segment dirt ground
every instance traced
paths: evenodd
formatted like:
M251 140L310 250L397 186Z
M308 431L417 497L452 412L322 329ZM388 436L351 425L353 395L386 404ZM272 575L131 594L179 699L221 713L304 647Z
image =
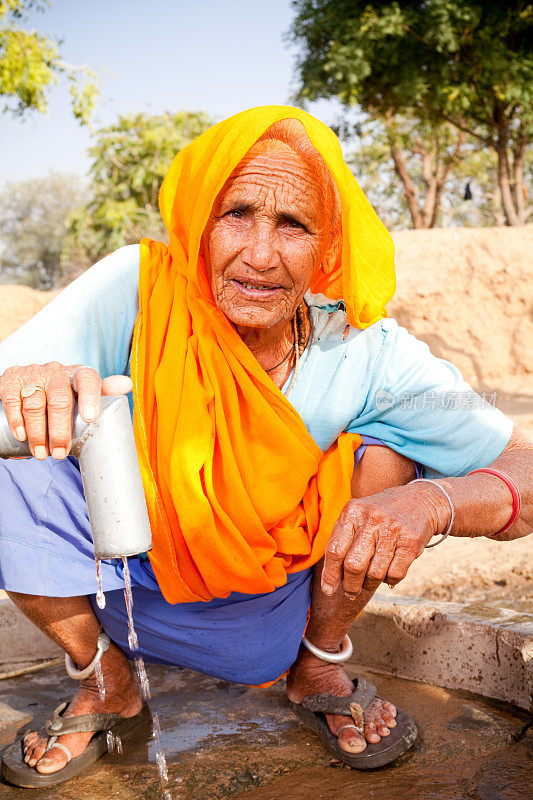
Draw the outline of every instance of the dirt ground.
M520 228L444 229L396 233L398 289L390 308L391 315L430 346L433 353L456 364L471 384L506 413L533 439L533 231L531 225ZM452 539L424 554L413 566L405 581L395 589L396 593L413 594L436 599L486 601L526 607L532 601L533 569L532 538L515 542L501 543L483 539ZM0 340L8 335L54 296L56 292L43 293L21 286L0 285Z
M155 746L148 732L124 743L124 755L109 754L80 776L51 789L22 790L0 783L1 800L103 800L163 800L163 796L172 800L276 800L428 800L529 800L532 774L530 718L524 713L474 696L348 667L350 674L362 675L376 684L379 696L387 697L412 714L420 732L414 748L389 767L368 771L350 770L331 757L312 732L298 722L286 707L283 681L268 690L233 684L178 668L147 665L152 689L151 711L158 714L169 769L168 794L162 795L157 777ZM24 732L73 689L61 665L34 673L31 681L23 677L2 681L3 707L11 711L11 728L0 720L0 750Z

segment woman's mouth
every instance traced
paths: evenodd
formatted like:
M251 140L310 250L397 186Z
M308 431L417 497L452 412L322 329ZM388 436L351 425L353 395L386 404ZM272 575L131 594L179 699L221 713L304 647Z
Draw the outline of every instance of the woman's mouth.
M257 299L262 300L272 298L284 288L278 284L264 284L246 281L241 281L236 279L232 279L231 282L237 289L243 295L250 299Z

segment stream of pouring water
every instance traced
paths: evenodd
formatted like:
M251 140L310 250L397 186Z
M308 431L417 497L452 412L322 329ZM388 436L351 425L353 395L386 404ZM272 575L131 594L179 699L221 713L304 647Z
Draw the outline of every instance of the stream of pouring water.
M100 662L98 662L95 667L95 674L97 685L99 692L99 696L101 701L105 701L105 688L102 667Z
M98 586L98 590L96 596L96 602L99 608L101 609L105 608L106 601L102 586L101 569L101 563L100 559L96 559L96 573Z
M161 740L161 731L160 722L156 712L152 716L152 736L155 746L156 760L161 786L163 800L172 800L171 792L164 787L168 780L168 767ZM133 598L131 586L131 579L127 557L123 557L123 573L125 584L124 595L128 620L128 644L132 654L139 649L138 640L133 621ZM134 659L142 696L145 701L151 698L150 684L142 657L137 654ZM96 595L96 601L99 608L105 608L105 596L103 591L100 566L100 560L96 558L96 570L98 586L98 591ZM122 743L120 737L108 730L107 735L108 750L111 751L116 748L118 755L122 754ZM105 690L101 666L99 663L95 669L96 677L101 699L105 700Z

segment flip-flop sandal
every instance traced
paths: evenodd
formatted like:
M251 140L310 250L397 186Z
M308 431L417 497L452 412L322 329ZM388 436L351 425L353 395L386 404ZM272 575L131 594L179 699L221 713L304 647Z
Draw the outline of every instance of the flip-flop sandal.
M66 765L56 772L48 774L41 773L24 762L23 744L22 739L16 742L4 753L1 768L2 776L13 785L26 788L42 788L55 786L81 773L108 751L107 730L125 741L151 723L151 713L146 703L135 717L126 718L113 714L91 714L65 718L61 716L68 707L68 703L62 703L56 708L51 719L47 720L44 727L50 738L46 750L56 747L64 752L68 760ZM73 758L68 748L56 738L68 733L95 732L86 749L80 756Z
M308 696L300 703L289 702L290 709L310 728L315 731L326 748L336 759L355 769L373 769L389 764L405 752L414 744L417 734L416 725L409 715L400 709L397 710L396 727L390 729L390 736L382 738L379 743L369 743L363 752L354 754L346 751L339 746L337 737L330 730L324 713L343 715L349 718L358 730L362 731L362 714L376 696L376 686L360 677L357 681L356 689L350 696L340 697L329 694L321 694ZM353 719L358 718L358 725Z

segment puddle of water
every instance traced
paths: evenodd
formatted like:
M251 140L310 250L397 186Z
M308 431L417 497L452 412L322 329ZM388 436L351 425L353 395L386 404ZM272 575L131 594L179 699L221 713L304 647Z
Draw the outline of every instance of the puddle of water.
M458 778L436 765L422 773L416 768L400 767L402 773L398 776L398 768L388 767L369 772L349 773L347 768L322 768L303 770L295 770L293 774L269 786L238 795L238 800L277 800L284 797L294 800L366 800L531 800L525 787L523 793L501 792L506 781L496 782L489 779L484 782L475 781L471 771Z
M478 603L472 603L462 607L462 611L480 619L497 621L499 626L507 626L525 623L533 623L533 614L517 610L513 608L506 608L494 602L494 605Z
M186 708L180 711L180 715L186 722L177 728L169 728L165 726L164 738L167 755L174 756L208 747L215 743L219 745L229 744L235 741L244 741L251 737L255 738L264 738L264 733L279 734L285 729L290 728L293 720L289 720L284 724L274 717L266 720L264 716L240 721L228 719L225 715L208 708L202 708L201 719L192 719Z
M500 582L501 585L508 587L492 591L486 593L481 602L487 607L504 608L527 614L533 614L533 586L526 584L520 588L514 587L511 582L508 586L506 582Z
M147 798L169 800L168 791L174 799L215 800L376 800L530 800L533 780L531 755L526 748L533 743L533 737L525 732L530 717L508 707L486 702L483 698L394 678L361 673L377 684L379 695L388 698L415 717L420 736L412 751L393 765L368 774L330 763L332 758L316 739L287 709L283 681L268 689L257 689L230 684L186 670L152 664L150 672L152 710L157 712L162 742L169 765L169 781L163 788L158 780L155 739L140 736L130 742L119 762L102 759L86 774L67 784L67 797L89 800ZM3 698L12 707L32 714L57 702L58 689L68 692L69 682L60 665L43 671L37 679L14 678L3 682ZM1 800L19 800L21 790L0 785ZM38 800L57 800L57 789L40 792ZM16 735L12 729L10 743Z
M413 684L393 678L380 678L378 684L380 696L389 697L415 717L419 731L418 739L413 749L392 765L373 771L354 771L330 760L328 756L315 745L314 737L302 727L298 728L299 753L303 756L300 763L286 760L286 774L256 789L250 780L248 790L237 794L239 800L278 800L285 797L294 800L416 800L532 800L533 773L531 744L521 738L530 718L524 713L515 718L509 707L489 704L481 698L475 698L435 687ZM311 751L306 759L305 748Z

